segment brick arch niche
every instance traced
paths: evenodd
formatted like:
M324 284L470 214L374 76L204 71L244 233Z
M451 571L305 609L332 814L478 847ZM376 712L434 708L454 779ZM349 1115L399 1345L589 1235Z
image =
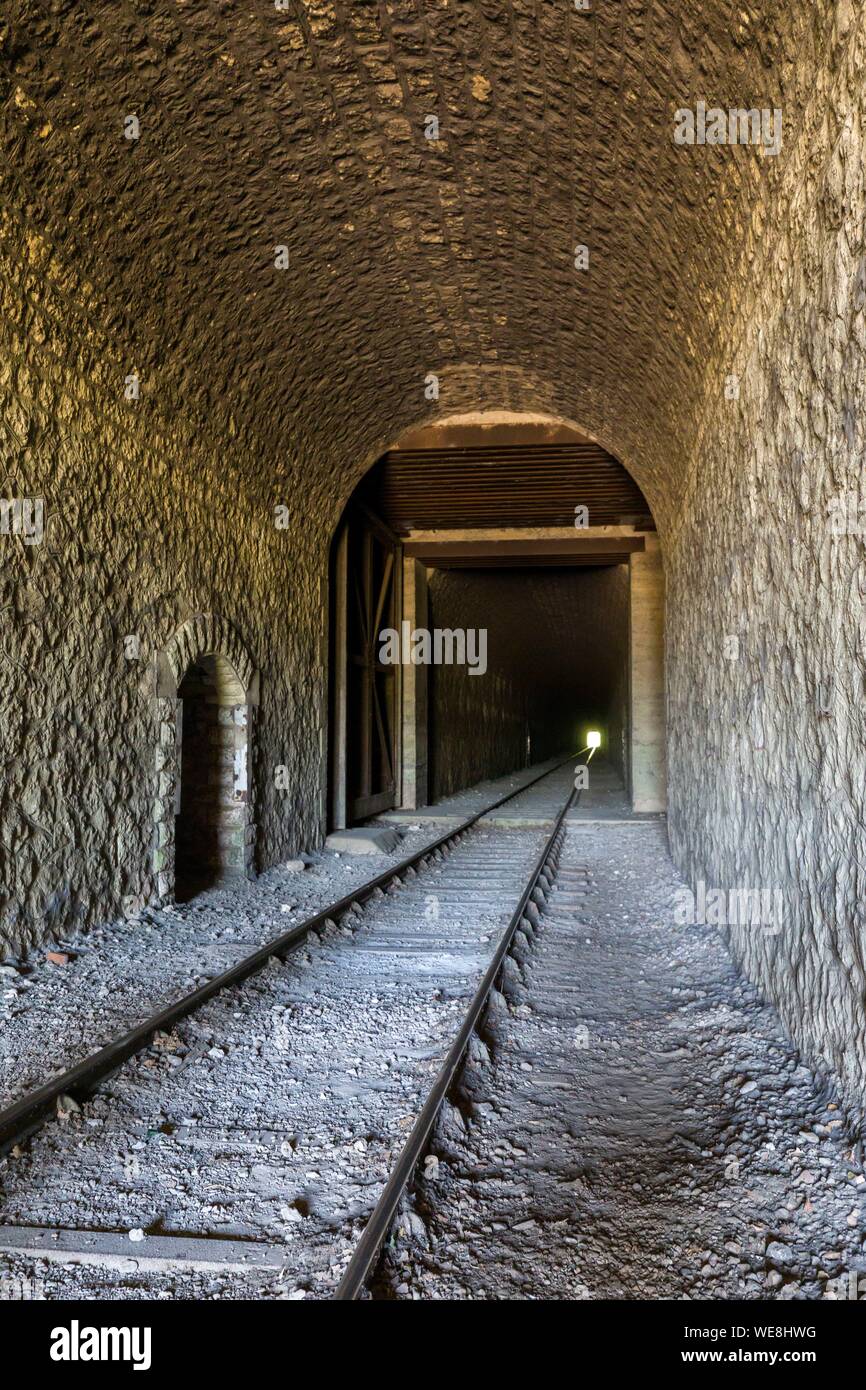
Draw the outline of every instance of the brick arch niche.
M259 694L259 674L244 643L227 621L211 613L192 618L175 631L158 657L156 679L158 737L156 746L153 866L158 901L192 896L196 890L254 876L255 826L250 767Z

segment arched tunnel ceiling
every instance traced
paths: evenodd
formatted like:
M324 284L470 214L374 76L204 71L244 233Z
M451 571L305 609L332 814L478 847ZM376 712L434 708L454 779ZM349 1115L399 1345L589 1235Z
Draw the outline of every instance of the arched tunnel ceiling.
M652 439L635 473L653 508L670 488L713 350L752 252L747 225L785 162L747 149L711 150L700 160L672 142L673 110L702 98L726 106L784 107L787 142L794 138L817 64L827 61L832 5L740 0L594 0L588 15L564 0L406 0L398 4L356 0L206 0L12 0L2 26L5 221L26 231L32 271L53 280L80 340L83 370L90 353L113 356L120 376L134 363L153 409L245 419L264 442L249 466L306 475L320 459L352 483L401 428L458 405L543 406L575 419L630 466L637 440ZM439 405L424 403L425 377L442 376ZM575 244L591 247L590 271L574 270ZM288 270L275 269L275 246L288 246ZM138 118L140 139L123 138L128 115ZM439 118L440 139L423 136L429 115Z

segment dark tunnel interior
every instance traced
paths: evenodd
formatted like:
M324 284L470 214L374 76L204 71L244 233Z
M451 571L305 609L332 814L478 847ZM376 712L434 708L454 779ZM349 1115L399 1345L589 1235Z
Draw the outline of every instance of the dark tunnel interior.
M627 773L628 619L628 569L622 565L583 569L435 570L428 575L430 629L486 631L486 680L473 674L471 665L442 664L431 666L428 699L428 766L433 799L446 796L485 777L495 776L582 747L589 726L602 732L602 750L625 782Z

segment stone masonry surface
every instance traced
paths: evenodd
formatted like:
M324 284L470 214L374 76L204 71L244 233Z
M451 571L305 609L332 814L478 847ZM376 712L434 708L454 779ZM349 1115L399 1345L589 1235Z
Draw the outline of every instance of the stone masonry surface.
M866 329L863 121L864 11L852 3L596 1L589 16L565 4L336 3L132 5L96 0L70 6L11 0L0 23L0 119L2 123L0 430L5 496L44 496L48 523L41 545L4 536L0 586L2 945L10 949L117 916L125 897L152 898L157 713L152 664L185 620L210 613L237 629L262 679L252 759L258 868L319 843L324 832L327 546L342 505L363 472L404 429L471 409L529 410L572 421L624 461L654 509L666 567L670 833L675 862L693 883L777 885L786 895L786 929L775 939L731 938L737 960L776 1006L806 1054L831 1066L861 1102L866 1088L863 652L866 567L861 534L830 536L827 504L861 483ZM783 110L782 151L674 145L672 113L699 100ZM422 135L428 113L440 117L440 140ZM589 270L575 270L575 245L590 247ZM427 373L439 375L439 400L424 399ZM290 769L290 790L276 789L274 767ZM139 121L140 139L124 138L127 116ZM127 636L140 638L140 659L126 656Z

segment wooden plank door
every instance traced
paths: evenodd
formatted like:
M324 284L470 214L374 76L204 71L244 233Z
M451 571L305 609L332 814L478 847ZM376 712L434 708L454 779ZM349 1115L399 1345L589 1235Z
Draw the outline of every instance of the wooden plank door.
M400 666L382 664L379 658L382 629L399 627L401 571L400 544L380 521L364 509L352 507L347 515L334 581L346 587L334 639L345 648L334 653L335 672L342 675L343 694L339 690L337 704L344 742L343 755L334 757L335 774L345 782L345 818L350 825L392 808L397 804L398 786ZM333 805L341 803L338 788Z

